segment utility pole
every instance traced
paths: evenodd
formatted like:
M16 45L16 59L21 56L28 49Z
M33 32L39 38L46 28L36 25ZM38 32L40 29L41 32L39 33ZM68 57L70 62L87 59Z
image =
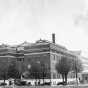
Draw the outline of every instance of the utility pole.
M76 82L77 88L78 88L78 80L77 77L78 79L78 75L77 72L78 74L77 67L77 61L78 61L76 57L75 60L75 70Z

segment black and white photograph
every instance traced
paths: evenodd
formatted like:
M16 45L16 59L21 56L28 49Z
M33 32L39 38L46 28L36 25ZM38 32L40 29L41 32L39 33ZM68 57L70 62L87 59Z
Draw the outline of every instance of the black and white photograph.
M88 0L0 0L0 88L88 88Z

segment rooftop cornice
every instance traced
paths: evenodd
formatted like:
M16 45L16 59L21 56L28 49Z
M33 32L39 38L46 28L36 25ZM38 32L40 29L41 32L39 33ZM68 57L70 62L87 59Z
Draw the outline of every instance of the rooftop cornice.
M29 42L27 42L26 41L18 45L12 45L11 47L10 45L2 44L2 45L0 45L0 53L3 53L4 52L4 49L8 49L5 52L13 52L14 53L16 51L16 48L18 48L18 50L21 50L22 52L26 52L26 50L28 51L29 50L31 53L32 51L34 52L34 51L37 51L40 52L44 50L45 51L46 50L47 51L48 50L49 51L49 49L56 50L57 52L61 52L69 55L77 56L76 54L70 51L65 47L61 45L55 43L53 43L47 40L38 40L38 41L36 41L35 43L29 43ZM43 45L45 46L43 47ZM27 47L29 47L29 49ZM38 46L38 47L37 47ZM47 46L47 47L46 46ZM25 48L26 47L26 48ZM26 49L27 48L27 49ZM28 50L27 49L28 49Z
M62 50L66 51L68 50L64 47L60 45L52 43L50 43L50 48L53 49L58 50Z

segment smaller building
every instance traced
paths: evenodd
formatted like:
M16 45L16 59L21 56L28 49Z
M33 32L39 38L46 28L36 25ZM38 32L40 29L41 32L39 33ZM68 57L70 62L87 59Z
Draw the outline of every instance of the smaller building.
M84 83L84 84L88 83L88 70L84 71L80 74L80 75L79 79L80 83Z

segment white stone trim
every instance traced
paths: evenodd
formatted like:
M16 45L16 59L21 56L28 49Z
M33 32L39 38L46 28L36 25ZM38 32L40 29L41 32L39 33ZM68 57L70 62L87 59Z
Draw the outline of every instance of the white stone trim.
M51 52L39 52L37 53L33 53L23 54L26 55L30 55L41 54L49 53L50 54L58 55L58 56L62 54L59 54Z
M40 52L36 53L32 53L24 54L25 55L29 55L40 54L51 53L49 52Z
M5 56L0 56L1 57L9 57L7 58L12 57L14 58L14 56L7 55Z

